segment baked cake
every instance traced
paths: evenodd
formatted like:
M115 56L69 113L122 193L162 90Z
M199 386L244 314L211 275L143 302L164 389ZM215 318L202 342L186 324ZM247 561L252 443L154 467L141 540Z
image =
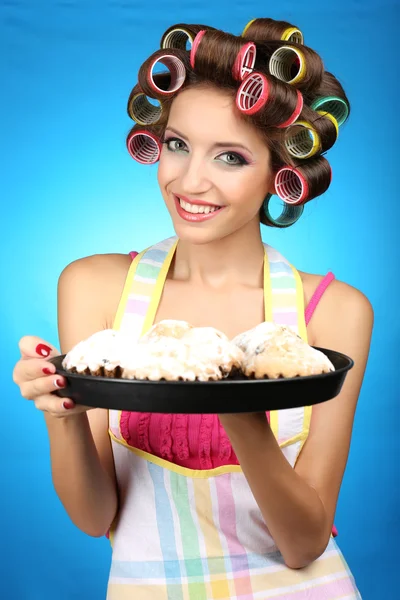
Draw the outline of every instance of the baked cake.
M212 327L195 327L184 321L174 320L164 320L154 325L139 341L134 341L125 333L109 329L98 332L76 345L63 359L63 368L71 372L104 377L158 381L162 380L177 381L215 381L238 376L256 379L267 379L288 378L326 373L335 369L326 355L310 346L290 327L264 322L230 340L225 334Z
M334 367L325 354L311 347L290 327L276 324L272 322L264 322L232 339L232 343L238 346L243 352L243 360L241 366L243 372L246 377L259 379L270 378L268 379L287 378L319 374L333 371Z
M66 356L63 361L63 366L66 370L83 374L131 379L156 381L161 380L207 381L223 379L238 373L244 355L239 347L231 343L226 335L211 327L194 327L183 321L165 320L156 324L137 342L131 341L127 335L118 331L110 330L100 331L75 346Z

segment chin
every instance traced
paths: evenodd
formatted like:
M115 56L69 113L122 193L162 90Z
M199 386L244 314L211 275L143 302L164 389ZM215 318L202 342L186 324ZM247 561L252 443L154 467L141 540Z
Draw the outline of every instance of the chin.
M220 240L230 233L220 231L218 227L202 227L194 226L184 223L173 222L174 228L176 234L180 240L189 244L198 245L202 245L212 243Z

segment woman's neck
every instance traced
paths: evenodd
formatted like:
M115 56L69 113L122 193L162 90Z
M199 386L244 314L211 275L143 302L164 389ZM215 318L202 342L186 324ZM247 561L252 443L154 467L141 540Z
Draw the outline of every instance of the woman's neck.
M245 287L256 288L263 287L263 273L264 249L259 225L243 228L231 235L206 244L192 244L184 240L179 241L170 273L170 279L189 282L198 286L224 290L240 285Z

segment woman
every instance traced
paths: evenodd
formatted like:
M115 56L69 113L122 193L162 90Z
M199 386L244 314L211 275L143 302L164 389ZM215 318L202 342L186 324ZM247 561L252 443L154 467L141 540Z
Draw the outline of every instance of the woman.
M205 598L359 598L359 592L331 535L337 500L348 455L354 415L367 360L373 322L372 306L361 292L341 281L297 271L281 254L262 242L260 224L281 227L292 225L303 213L304 203L325 192L331 181L330 166L322 154L335 143L339 127L349 114L348 100L338 81L325 71L318 55L304 45L301 31L287 23L257 18L237 37L203 26L174 25L163 36L160 49L143 64L128 103L129 114L137 123L126 140L131 156L143 164L159 162L158 181L177 236L137 254L91 256L69 264L60 276L58 291L58 321L61 352L66 353L81 340L104 328L125 329L138 338L153 324L165 319L185 320L196 326L214 326L232 338L268 319L293 326L310 345L334 349L351 356L355 362L338 397L313 407L259 414L190 415L157 415L86 409L51 393L67 384L47 359L60 353L40 338L26 337L20 341L21 357L13 373L22 394L44 412L50 439L53 480L57 492L73 522L92 537L110 533L114 551L107 598ZM272 218L268 203L275 192L285 201L281 218ZM169 69L167 74L153 75L157 61Z

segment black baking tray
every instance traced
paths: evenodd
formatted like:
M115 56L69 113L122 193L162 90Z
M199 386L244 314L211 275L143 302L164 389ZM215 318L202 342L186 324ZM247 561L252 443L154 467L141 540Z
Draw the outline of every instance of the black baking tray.
M50 360L56 367L57 373L66 378L68 386L55 392L58 396L74 399L75 403L93 407L138 412L189 414L200 414L259 412L292 408L313 405L332 399L339 394L347 374L354 364L351 358L336 351L315 347L327 356L335 367L335 371L324 374L284 379L269 379L259 380L240 378L206 382L164 381L143 381L90 376L66 372L62 367L63 354Z

